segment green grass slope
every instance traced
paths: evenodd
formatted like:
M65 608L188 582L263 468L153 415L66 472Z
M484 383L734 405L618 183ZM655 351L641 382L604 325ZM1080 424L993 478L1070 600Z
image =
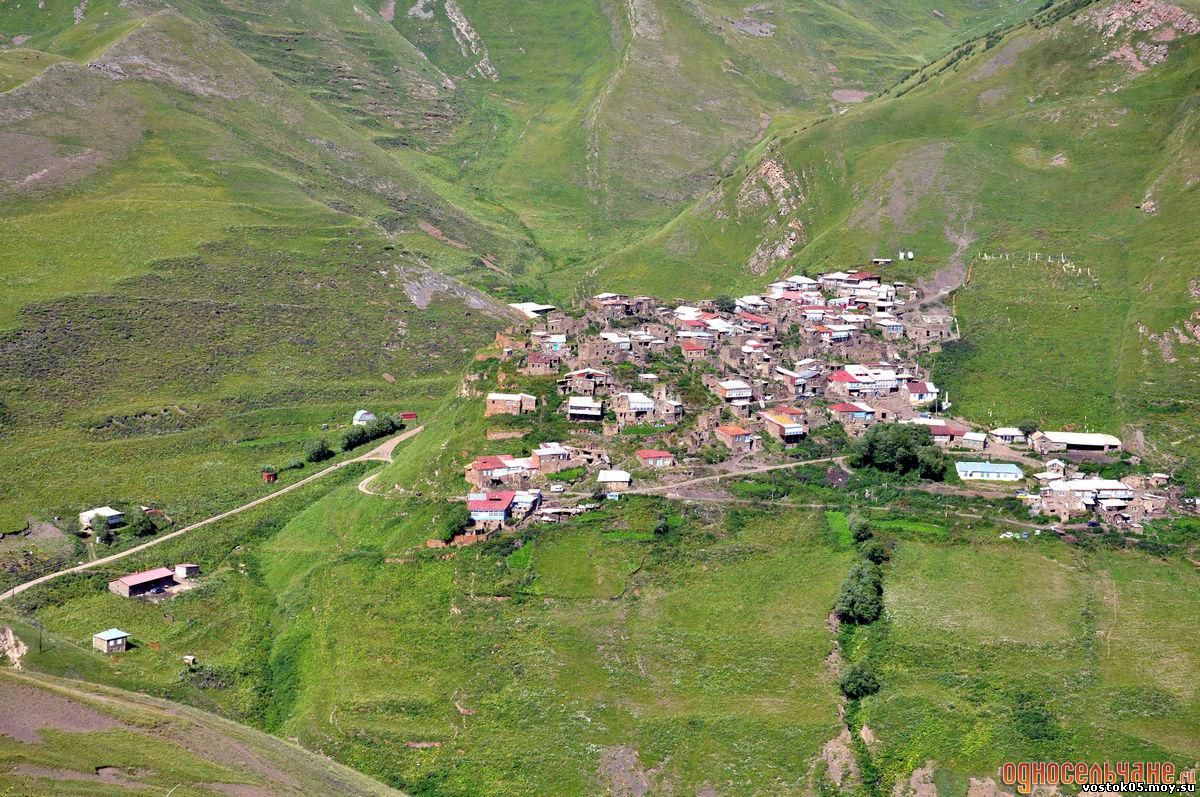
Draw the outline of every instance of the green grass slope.
M445 274L492 274L481 258L521 260L528 247L442 198L435 189L316 103L279 82L211 31L171 10L148 13L99 2L65 32L49 27L34 38L56 54L37 63L45 68L0 95L4 123L0 165L0 386L0 445L7 472L0 494L0 527L15 532L28 518L72 517L81 507L112 500L160 505L183 521L262 493L254 475L259 465L288 463L324 431L332 437L365 402L381 412L425 406L454 388L464 364L506 318L497 303ZM88 25L92 15L125 33L82 56L62 43ZM52 4L39 14L71 12Z
M0 780L9 793L36 796L168 793L183 795L259 794L395 795L399 793L333 761L275 738L199 710L129 692L46 676L0 671L0 695L4 695L7 712L0 740Z
M953 297L966 340L942 357L935 375L950 389L957 411L988 424L1033 417L1054 425L1125 433L1135 446L1140 431L1161 454L1194 453L1200 348L1195 325L1200 307L1200 275L1195 268L1198 167L1198 112L1194 93L1200 61L1195 12L1179 8L1178 24L1154 16L1165 12L1119 1L1055 6L1004 37L965 45L864 107L777 137L760 147L710 196L654 235L593 267L589 284L681 295L756 287L786 271L842 268L906 248L918 252L918 259L888 272L899 279L939 276L945 285L967 282Z

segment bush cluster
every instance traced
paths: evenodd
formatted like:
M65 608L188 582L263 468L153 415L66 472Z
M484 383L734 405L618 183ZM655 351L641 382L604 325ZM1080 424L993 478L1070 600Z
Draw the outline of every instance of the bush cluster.
M404 424L394 417L385 417L370 422L361 426L353 426L343 434L340 443L342 451L346 452L379 438L387 436L404 428Z
M858 467L872 467L880 470L902 474L916 473L923 478L940 481L944 478L948 463L945 453L934 443L927 427L915 424L889 424L874 424L863 436L854 442L851 448L851 463Z

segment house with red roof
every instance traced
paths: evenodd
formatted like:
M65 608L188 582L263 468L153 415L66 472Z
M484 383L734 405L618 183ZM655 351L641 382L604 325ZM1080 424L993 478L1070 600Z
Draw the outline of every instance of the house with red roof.
M738 425L730 424L716 426L715 435L717 440L735 452L748 451L754 450L761 441L748 430Z
M636 451L636 455L643 466L654 468L664 468L673 466L675 463L674 455L668 451L648 449L641 449Z
M683 340L680 344L684 359L688 361L693 361L702 360L706 357L707 347L701 343L690 340Z
M516 495L516 491L507 490L503 491L468 494L467 509L473 522L481 524L493 524L502 525L509 520Z
M903 390L911 405L918 406L932 403L938 400L939 390L934 383L927 381L912 381L904 383Z
M874 421L876 416L874 408L862 402L841 402L828 407L829 412L838 420L843 423L857 423L866 424Z

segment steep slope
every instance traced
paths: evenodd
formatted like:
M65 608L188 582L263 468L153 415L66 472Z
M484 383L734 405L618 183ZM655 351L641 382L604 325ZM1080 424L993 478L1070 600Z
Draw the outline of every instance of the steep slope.
M0 778L9 790L25 795L63 795L164 793L174 788L177 794L330 795L396 795L400 794L319 755L203 711L125 691L45 676L0 671L0 693L6 709L0 724Z
M0 528L21 529L26 517L72 516L70 505L106 495L203 511L262 489L252 481L256 465L293 459L323 425L340 424L368 397L392 407L441 392L492 330L507 322L505 307L443 274L509 282L498 261L518 264L531 255L526 242L457 206L329 112L263 70L208 28L171 9L101 2L91 3L76 26L70 8L51 4L41 13L65 15L65 29L47 25L32 41L48 48L43 69L0 95L0 234L6 240L0 258L0 449L8 470L0 495ZM94 17L122 33L83 53L70 46ZM238 443L281 436L292 444L256 450ZM295 406L324 407L315 417Z
M982 422L1011 422L1030 416L1052 423L1119 432L1126 423L1132 444L1146 431L1160 452L1195 451L1198 336L1197 228L1200 136L1194 89L1200 69L1200 25L1195 12L1165 2L1119 1L1055 6L1007 35L965 45L862 108L790 132L763 145L718 189L651 238L609 258L589 284L673 294L758 287L784 271L839 268L911 248L918 260L890 267L892 276L935 279L946 288L967 283L954 297L966 340L941 359L938 367L958 410Z

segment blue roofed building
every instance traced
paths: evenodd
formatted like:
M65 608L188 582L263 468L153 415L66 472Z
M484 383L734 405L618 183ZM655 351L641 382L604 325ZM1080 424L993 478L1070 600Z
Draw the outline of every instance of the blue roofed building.
M1024 478L1023 472L1019 466L1010 463L976 462L965 461L955 463L956 470L961 480L1020 481Z

